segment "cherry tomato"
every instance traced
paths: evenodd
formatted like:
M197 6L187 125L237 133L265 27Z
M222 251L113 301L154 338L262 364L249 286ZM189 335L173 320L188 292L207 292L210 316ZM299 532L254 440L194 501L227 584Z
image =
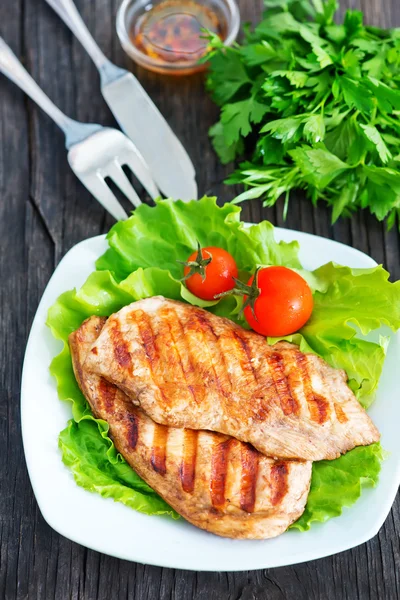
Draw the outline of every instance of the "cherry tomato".
M234 278L238 278L238 271L236 263L234 259L226 250L216 247L208 247L201 249L201 247L189 257L184 270L185 279L187 287L193 294L202 299L207 300L213 300L216 295L233 289L235 285Z
M246 319L251 328L264 336L279 337L291 334L299 330L310 318L313 308L313 300L312 293L308 284L301 276L294 271L285 267L276 266L258 270L257 283L259 294L254 301L254 315L250 305L246 306L244 313ZM254 275L248 282L249 287L253 285ZM244 296L245 303L248 298Z

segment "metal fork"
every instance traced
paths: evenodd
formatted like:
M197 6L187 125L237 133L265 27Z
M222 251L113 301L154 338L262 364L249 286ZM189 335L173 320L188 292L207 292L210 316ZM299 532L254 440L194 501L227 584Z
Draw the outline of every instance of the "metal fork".
M84 124L67 117L46 95L28 73L3 39L0 36L0 71L10 79L37 103L55 122L64 132L66 139L66 147L68 151L68 161L73 171L83 184L114 218L118 220L127 218L127 214L104 179L110 177L135 207L142 203L121 166L127 165L146 189L153 200L161 194L152 178L149 168L141 155L131 140L121 132L115 129L103 127L97 124Z
M184 147L141 84L133 74L111 63L99 48L82 19L73 0L45 0L66 24L81 43L94 62L100 74L102 94L122 130L134 143L151 169L152 177L165 196L188 201L197 198L198 194L194 167L190 158ZM141 5L147 4L146 0L141 0Z

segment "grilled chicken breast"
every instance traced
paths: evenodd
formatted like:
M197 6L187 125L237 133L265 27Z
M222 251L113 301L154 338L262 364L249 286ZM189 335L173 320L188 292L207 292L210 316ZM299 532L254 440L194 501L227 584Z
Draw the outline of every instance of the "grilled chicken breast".
M261 539L274 537L284 532L290 524L300 517L306 504L311 478L311 462L277 461L262 455L250 446L237 440L217 433L171 428L157 424L129 400L123 392L103 378L86 371L84 362L91 345L97 338L106 320L93 316L70 336L70 345L76 378L95 415L107 421L116 447L136 472L179 513L193 525L222 536L236 538Z
M300 352L297 346L283 342L271 346L258 334L243 329L232 322L195 307L160 297L154 297L133 303L110 317L92 347L85 362L85 369L103 377L120 388L157 423L175 427L210 430L229 435L251 444L266 456L310 460L333 459L356 446L370 444L379 440L380 434L347 385L345 372L332 368L317 356Z

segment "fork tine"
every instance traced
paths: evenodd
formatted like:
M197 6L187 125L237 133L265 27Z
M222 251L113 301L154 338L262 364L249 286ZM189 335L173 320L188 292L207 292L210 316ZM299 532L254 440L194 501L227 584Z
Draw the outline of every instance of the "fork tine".
M141 204L141 200L123 170L117 159L111 163L107 165L107 173L104 172L107 176L111 178L113 181L120 189L135 207L137 207Z
M117 220L124 220L129 217L106 183L103 178L99 173L87 173L82 178L77 174L83 184L113 217Z
M157 187L152 177L151 173L147 164L138 152L133 144L129 144L125 149L123 160L120 161L122 165L126 164L145 188L153 200L161 196L161 193Z

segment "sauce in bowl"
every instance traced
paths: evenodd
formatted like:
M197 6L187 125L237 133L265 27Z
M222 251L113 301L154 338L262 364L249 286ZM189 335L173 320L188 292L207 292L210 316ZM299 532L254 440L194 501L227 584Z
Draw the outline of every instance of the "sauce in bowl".
M140 16L136 21L131 24L130 35L131 42L144 54L156 60L160 65L177 64L183 67L192 65L191 71L196 71L204 67L195 63L206 54L208 42L202 29L206 29L216 34L223 40L226 36L226 25L222 15L217 13L213 8L195 0L165 0Z

